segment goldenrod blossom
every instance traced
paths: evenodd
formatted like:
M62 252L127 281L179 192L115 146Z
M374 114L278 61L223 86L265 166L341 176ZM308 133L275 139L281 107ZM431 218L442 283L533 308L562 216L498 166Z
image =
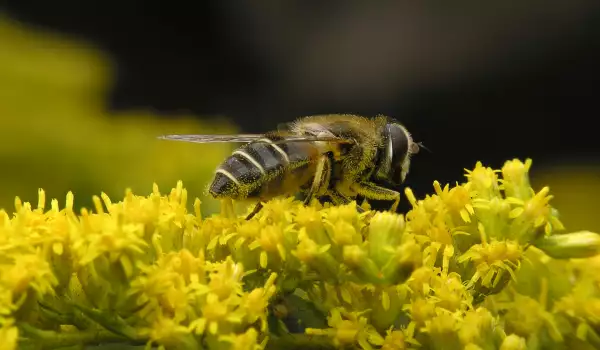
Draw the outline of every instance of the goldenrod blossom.
M229 200L222 213L203 217L198 198L187 205L189 195L181 182L164 195L155 184L147 197L126 190L123 200L115 201L104 194L93 197L93 210L74 208L74 194L67 194L66 201L48 200L40 189L36 208L17 197L14 212L0 211L0 332L3 350L43 343L47 349L93 344L146 344L148 348L177 349L257 350L267 348L326 348L355 347L365 349L499 349L551 348L584 344L600 348L600 280L597 271L600 267L598 235L590 231L566 232L551 201L550 188L532 189L528 175L532 161L511 160L500 171L478 164L466 172L466 182L446 186L434 181L432 193L418 199L408 187L404 192L413 208L405 214L372 211L366 202L361 213L354 202L339 206L314 202L307 206L293 198L278 198L264 203L264 208L250 221L235 212Z

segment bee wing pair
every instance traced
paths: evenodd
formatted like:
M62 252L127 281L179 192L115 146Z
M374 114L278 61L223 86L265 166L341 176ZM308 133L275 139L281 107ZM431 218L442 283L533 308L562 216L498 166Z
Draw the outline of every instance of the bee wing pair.
M275 143L302 142L314 142L316 141L342 143L354 143L354 141L349 139L328 136L324 135L320 136L308 135L284 135L278 134L278 140L273 140L267 139L267 136L263 134L247 134L225 135L208 135L192 134L182 135L164 135L159 137L159 139L196 143L238 143L261 142Z

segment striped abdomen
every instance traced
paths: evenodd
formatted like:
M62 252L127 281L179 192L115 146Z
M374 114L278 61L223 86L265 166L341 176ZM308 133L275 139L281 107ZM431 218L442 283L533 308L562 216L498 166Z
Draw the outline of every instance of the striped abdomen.
M249 199L258 199L265 200L278 195L294 193L313 179L315 163L319 153L318 149L313 143L307 142L273 143L272 140L277 140L277 136L272 136L256 142L252 142L238 149L219 166L209 190L210 194L216 198Z

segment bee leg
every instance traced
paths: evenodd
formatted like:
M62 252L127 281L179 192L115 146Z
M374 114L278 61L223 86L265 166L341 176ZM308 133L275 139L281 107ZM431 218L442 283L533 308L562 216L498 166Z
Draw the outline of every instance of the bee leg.
M328 193L329 196L334 205L341 205L349 203L351 200L347 197L342 194L338 191L334 189L331 189Z
M256 205L252 211L246 218L246 220L249 220L253 218L263 207L263 206L262 202L259 201Z
M312 199L315 195L322 194L323 191L329 187L329 183L331 175L331 161L329 155L324 155L319 159L313 180L312 186L308 191L304 200L304 205L309 205Z
M375 184L367 182L363 182L361 183L356 183L350 186L355 192L369 199L376 200L390 201L394 201L390 210L393 212L396 212L398 205L400 201L400 193L396 191L386 188L378 186Z
M340 206L339 205L347 204L351 202L351 199L345 196L338 191L336 190L329 190L328 194L333 204ZM357 210L357 212L361 213L365 212L365 210L357 204L356 206Z

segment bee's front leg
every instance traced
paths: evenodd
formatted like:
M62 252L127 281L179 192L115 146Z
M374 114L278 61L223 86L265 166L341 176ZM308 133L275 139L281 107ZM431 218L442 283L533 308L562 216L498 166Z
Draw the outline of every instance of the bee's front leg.
M351 185L351 189L357 193L369 199L376 200L393 201L391 209L392 212L396 212L398 206L400 201L400 193L396 191L387 188L381 187L375 184L368 182L362 182L360 183L355 183Z

